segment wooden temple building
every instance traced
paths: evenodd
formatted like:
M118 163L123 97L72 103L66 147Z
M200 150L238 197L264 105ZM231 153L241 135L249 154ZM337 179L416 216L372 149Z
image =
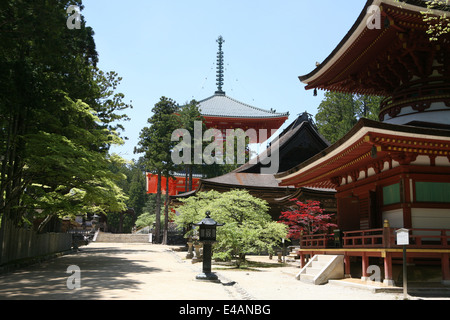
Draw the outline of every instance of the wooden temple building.
M303 267L305 255L325 254L344 255L345 273L348 278L352 275L351 261L360 261L362 266L359 271L363 279L368 279L368 266L379 263L382 269L384 282L390 284L396 281L393 277L393 265L402 262L402 247L396 244L395 231L401 227L409 230L409 244L406 258L411 265L440 265L443 283L450 284L450 34L442 35L435 41L429 41L428 27L421 14L423 1L407 1L401 4L393 0L369 0L352 28L326 60L310 73L299 78L309 88L357 94L385 96L380 108L380 122L362 119L340 140L312 158L291 169L276 175L282 186L294 186L300 188L336 188L337 210L337 222L342 238L338 243L328 240L337 236L327 234L311 237L304 237L299 253ZM378 29L369 23L378 18L380 23ZM317 241L319 236L323 241Z
M271 137L272 133L280 128L286 121L289 117L289 112L277 113L274 109L268 110L262 109L239 101L226 95L225 91L223 91L224 79L224 53L222 49L224 39L220 36L217 41L219 46L219 50L217 54L217 90L214 95L203 100L199 101L199 109L205 121L206 129L217 129L221 132L223 139L226 135L226 129L242 129L244 132L250 129L256 130L256 137L258 141L250 141L250 143L263 143ZM189 191L186 187L186 178L184 173L175 174L176 180L170 179L169 184L169 195L177 195ZM147 186L148 193L156 193L157 176L151 173L147 173ZM203 175L199 172L193 179L193 190L198 188L200 179ZM267 136L260 136L259 133L261 129L267 130ZM216 141L221 140L216 137Z
M274 174L262 174L261 169L266 163L265 159L276 152L279 156L279 172L290 169L317 154L330 145L318 131L310 115L305 112L289 125L279 136L275 138L265 151L260 154L257 162L247 163L230 173L210 179L200 179L197 188L189 192L170 197L173 205L179 204L179 199L192 196L199 192L206 192L212 190L226 192L235 189L244 189L254 196L267 201L269 208L269 213L274 220L279 220L280 213L293 205L291 199L298 199L299 201L316 200L321 202L326 213L336 213L337 208L334 188L296 188L292 185L280 186Z
M289 117L289 112L281 113L277 113L275 109L267 110L255 107L232 98L226 95L225 91L223 91L224 79L224 53L222 47L225 41L221 35L217 41L219 48L217 55L217 89L214 95L199 102L199 108L203 117L204 117L207 129L214 128L220 130L225 137L227 129L241 129L245 131L248 129L255 129L258 133L260 129L265 129L269 132L278 130L285 122ZM258 142L252 143L263 143L258 135ZM269 134L266 139L270 138Z

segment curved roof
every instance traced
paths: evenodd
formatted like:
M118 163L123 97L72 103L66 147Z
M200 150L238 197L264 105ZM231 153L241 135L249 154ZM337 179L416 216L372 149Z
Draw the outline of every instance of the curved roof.
M270 146L259 155L256 163L250 161L233 171L236 172L260 173L263 167L269 166L262 163L271 163L271 155L277 152L279 157L279 172L288 170L320 152L331 145L318 131L310 115L305 112L294 121L277 137L271 142ZM269 161L267 162L267 157Z
M199 102L199 109L204 117L210 116L213 117L236 118L252 118L257 119L268 118L266 119L275 118L288 118L290 112L282 113L277 113L276 110L266 110L246 104L220 93L216 93L216 94Z
M315 69L308 74L298 78L307 85L305 89L321 89L341 92L388 96L404 81L406 76L421 76L430 70L422 70L416 64L426 64L428 58L427 54L433 55L438 49L434 45L429 43L428 27L421 12L425 11L422 0L409 0L405 3L394 0L368 0L354 25L330 55ZM373 6L380 8L380 27L375 27L368 24L374 19ZM440 43L440 50L448 50L448 42ZM443 12L434 10L438 14ZM410 49L415 47L415 51Z
M334 188L340 183L333 180L357 168L368 168L378 165L380 160L386 155L393 159L409 154L424 155L435 155L450 156L450 130L445 130L383 123L363 118L340 140L320 153L288 171L276 174L275 178L281 181L280 186L289 186L317 188ZM378 157L373 157L373 146L377 148Z

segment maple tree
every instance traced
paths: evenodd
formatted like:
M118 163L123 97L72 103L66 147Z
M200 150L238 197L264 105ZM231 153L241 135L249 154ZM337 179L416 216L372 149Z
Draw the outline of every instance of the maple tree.
M296 208L288 211L282 212L280 218L280 222L286 224L289 228L288 238L293 239L298 239L303 235L308 235L326 232L330 228L338 226L336 224L329 222L333 218L334 214L324 214L324 210L320 206L320 201L308 201L304 203L295 199L291 200L295 202Z

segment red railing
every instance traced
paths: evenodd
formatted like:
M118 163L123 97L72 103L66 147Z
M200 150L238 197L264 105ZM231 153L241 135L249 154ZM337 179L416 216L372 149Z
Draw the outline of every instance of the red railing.
M375 229L349 231L343 232L342 243L342 248L400 248L396 244L396 228L381 228ZM446 229L409 229L410 244L407 248L440 249L450 249L450 230ZM300 242L301 248L333 248L340 247L340 243L336 243L335 234L319 234L315 235L309 235L303 236Z
M301 248L307 247L308 248L327 248L331 245L330 244L334 239L334 234L317 234L313 235L305 235L301 237L300 244Z
M410 234L410 246L408 247L415 248L439 248L446 249L450 248L450 230L446 229L411 229Z
M360 248L364 247L365 248L376 248L383 247L385 242L383 239L385 235L383 233L383 228L379 229L373 229L353 231L347 232L343 232L344 236L343 237L343 247Z
M386 114L390 114L391 117L397 115L404 106L409 106L421 112L430 107L431 103L434 102L447 101L450 97L450 89L446 84L447 78L441 77L433 77L431 78L418 80L410 82L403 86L397 89L393 96L385 98L381 103L380 108L380 116L382 120Z

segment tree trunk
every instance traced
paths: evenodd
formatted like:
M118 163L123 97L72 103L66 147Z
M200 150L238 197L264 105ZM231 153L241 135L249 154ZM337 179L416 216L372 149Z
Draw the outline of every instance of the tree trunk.
M124 216L124 212L120 212L119 217L119 231L118 231L120 234L123 233L123 224Z
M158 171L158 180L157 187L156 202L155 215L156 213L155 222L155 243L160 243L160 233L161 213L161 191L162 175L161 171Z
M189 165L185 165L185 192L188 192L188 188L189 172L188 174L189 170Z
M193 167L191 164L189 167L189 191L192 191L193 189Z
M168 237L168 233L169 209L168 211L169 205L169 177L166 177L166 195L165 200L164 219L164 223L163 240L163 244L166 245L167 245Z

